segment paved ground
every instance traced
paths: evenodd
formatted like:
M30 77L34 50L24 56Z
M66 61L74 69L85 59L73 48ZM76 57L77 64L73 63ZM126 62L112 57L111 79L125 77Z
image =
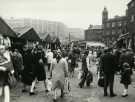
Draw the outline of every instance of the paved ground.
M103 97L103 89L97 86L97 82L96 67L94 64L92 67L92 70L94 74L94 81L93 85L89 88L84 87L86 88L80 89L78 86L78 82L79 82L77 78L76 77L70 80L72 88L71 91L72 92L63 99L59 99L59 101L57 102L135 102L135 88L132 87L134 86L130 86L129 92L129 96L126 98L122 98L121 95L122 88L123 88L121 84L119 84L119 76L116 76L115 85L115 92L118 96L113 98L107 97ZM33 96L29 96L29 94L27 93L21 93L21 86L20 84L18 89L18 87L15 89L11 91L11 102L52 102L52 96L50 94L48 95L45 93L44 88L43 82L41 82L37 84L37 90L36 88L37 95ZM77 73L76 74L77 76Z

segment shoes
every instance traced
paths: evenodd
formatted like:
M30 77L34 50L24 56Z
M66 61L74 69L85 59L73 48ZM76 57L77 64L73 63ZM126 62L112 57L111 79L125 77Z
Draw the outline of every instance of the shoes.
M34 87L34 89L37 89L37 87Z
M90 85L87 85L87 87L90 87Z
M128 90L126 89L124 89L122 96L123 97L127 97L128 95Z
M127 97L129 95L127 94L123 95L121 96L123 97Z
M110 97L114 97L118 95L115 94L111 94Z
M48 93L50 91L46 89L45 92Z
M63 90L61 90L61 94L60 97L63 98L65 94Z
M28 92L28 90L24 89L22 90L23 94L24 92Z
M82 88L84 87L80 84L77 85L81 88Z
M59 97L63 98L64 96L64 94L60 94L62 95Z
M36 94L34 92L30 92L29 95L31 96Z

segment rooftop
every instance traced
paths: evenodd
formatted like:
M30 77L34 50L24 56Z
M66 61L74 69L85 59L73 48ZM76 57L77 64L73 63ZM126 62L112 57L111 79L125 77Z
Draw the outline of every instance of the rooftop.
M88 29L102 29L102 25L90 25Z
M113 18L111 18L107 20L107 22L111 22L115 21L126 20L128 18L125 16L116 16Z
M30 30L32 29L32 27L24 26L22 27L17 27L12 29L16 32L16 33L19 38L21 36Z

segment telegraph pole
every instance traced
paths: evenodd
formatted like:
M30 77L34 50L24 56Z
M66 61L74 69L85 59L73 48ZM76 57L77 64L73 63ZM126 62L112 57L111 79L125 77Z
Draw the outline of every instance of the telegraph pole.
M70 32L69 33L69 44L71 40Z

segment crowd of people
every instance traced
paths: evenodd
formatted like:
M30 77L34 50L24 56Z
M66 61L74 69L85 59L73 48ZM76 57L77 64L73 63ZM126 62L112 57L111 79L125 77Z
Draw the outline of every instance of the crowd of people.
M110 93L110 97L115 97L116 95L113 90L114 84L114 78L116 77L114 77L116 73L118 73L122 76L121 77L120 83L122 83L124 87L122 95L122 97L124 97L128 96L128 87L131 83L132 82L131 77L132 73L133 75L134 63L134 54L132 50L130 49L124 49L126 48L118 49L114 49L108 48L110 49L104 49L104 50L100 56L99 67L100 73L102 77L103 75L104 79L104 96L108 96L108 94L107 89L109 85Z
M36 87L36 83L38 83L38 81L42 81L44 83L45 87L45 91L48 92L53 91L54 98L54 102L57 100L57 90L58 88L61 92L61 93L60 97L63 98L66 91L70 91L70 85L69 78L71 78L75 77L75 69L78 68L78 61L81 61L82 65L82 66L79 70L79 80L78 87L83 88L86 82L86 86L89 87L93 81L93 73L91 69L93 64L93 63L97 65L97 73L99 76L98 81L101 81L101 77L103 78L102 85L103 83L102 87L104 87L104 96L108 96L108 92L107 91L109 85L110 91L110 97L113 97L117 95L113 92L115 74L120 74L121 78L120 83L122 83L124 87L122 95L124 97L128 96L128 86L132 83L131 76L133 74L134 62L134 54L131 49L127 49L123 48L121 49L107 48L87 49L81 53L78 49L78 52L75 48L72 50L67 50L63 48L55 50L48 49L44 49L43 46L38 44L32 48L30 48L26 46L24 46L22 50L18 50L18 49L11 50L7 48L4 46L0 46L0 95L2 95L2 90L3 86L5 88L6 96L8 97L5 102L10 102L9 91L9 72L12 77L14 75L17 81L23 83L22 92L29 92L29 95L35 95L34 91ZM65 85L65 81L66 83L66 88Z
M67 79L68 75L68 64L66 59L67 55L65 51L62 51L59 49L52 51L49 49L45 50L42 45L39 45L39 44L31 48L25 45L22 49L22 50L15 49L11 50L2 45L0 47L0 95L2 95L3 86L5 90L5 102L10 102L10 85L12 86L10 82L9 81L10 77L12 77L14 76L17 81L23 83L22 92L29 92L29 95L35 95L35 93L34 91L36 87L36 83L39 81L45 82L44 83L45 87L45 91L48 92L53 90L54 92L54 102L55 100L57 95L55 90L57 89L57 88L61 90L61 97L65 96L64 95L64 89L65 79ZM49 76L48 74L49 72Z

